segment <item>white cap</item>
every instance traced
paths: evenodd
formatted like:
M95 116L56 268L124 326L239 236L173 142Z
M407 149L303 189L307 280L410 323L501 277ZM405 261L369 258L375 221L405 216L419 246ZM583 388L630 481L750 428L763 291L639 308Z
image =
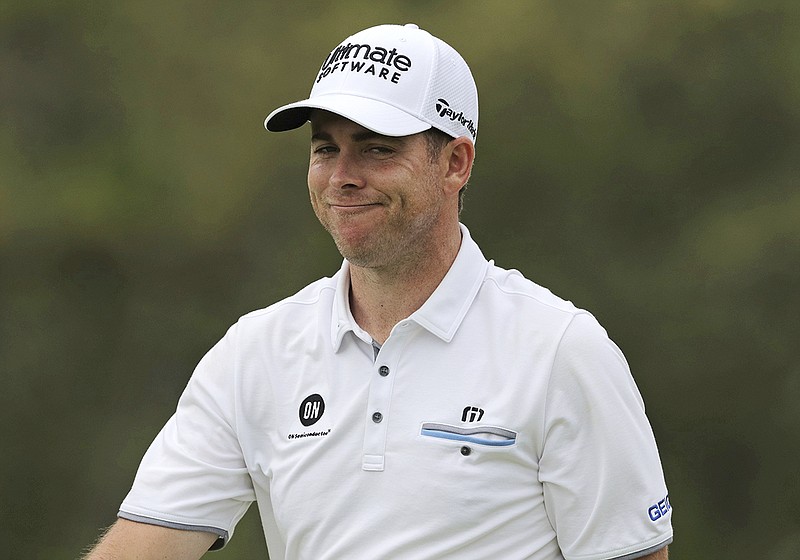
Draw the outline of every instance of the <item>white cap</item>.
M478 126L478 110L477 89L471 73L464 59L449 45L413 24L404 25L381 25L364 30L349 37L334 49L322 64L308 99L280 107L267 116L264 124L269 131L278 132L297 128L307 122L312 109L320 109L336 113L372 131L389 136L403 136L418 133L433 127L453 137L466 136L475 143Z

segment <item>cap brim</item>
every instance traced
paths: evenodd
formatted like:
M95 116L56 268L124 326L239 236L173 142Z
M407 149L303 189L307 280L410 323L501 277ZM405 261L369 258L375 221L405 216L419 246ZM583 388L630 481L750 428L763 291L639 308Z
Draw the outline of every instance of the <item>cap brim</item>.
M346 94L328 94L286 105L275 110L266 118L264 124L266 129L273 132L280 132L298 128L307 122L313 109L326 110L346 118L374 132L388 136L404 136L421 132L432 127L430 123L421 120L393 106L377 100Z

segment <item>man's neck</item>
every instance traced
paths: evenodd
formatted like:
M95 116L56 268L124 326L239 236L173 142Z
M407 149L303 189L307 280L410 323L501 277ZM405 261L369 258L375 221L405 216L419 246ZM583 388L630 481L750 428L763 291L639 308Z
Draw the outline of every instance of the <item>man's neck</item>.
M352 314L358 325L372 336L380 345L387 339L394 325L409 316L423 305L439 285L454 261L460 247L461 235L460 230L451 239L437 245L421 259L395 266L376 268L364 268L350 265L350 303Z

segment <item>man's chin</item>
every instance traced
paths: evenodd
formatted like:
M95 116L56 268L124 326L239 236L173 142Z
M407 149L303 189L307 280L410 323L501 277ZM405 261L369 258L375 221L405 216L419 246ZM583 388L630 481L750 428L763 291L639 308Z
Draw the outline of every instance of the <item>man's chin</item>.
M352 262L354 262L350 259L359 259L367 256L376 250L379 245L379 236L377 238L368 231L361 228L349 227L342 227L335 230L328 230L342 256Z

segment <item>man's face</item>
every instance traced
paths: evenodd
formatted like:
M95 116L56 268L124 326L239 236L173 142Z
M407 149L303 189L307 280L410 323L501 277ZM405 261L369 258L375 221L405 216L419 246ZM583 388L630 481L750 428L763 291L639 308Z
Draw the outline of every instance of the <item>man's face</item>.
M323 111L315 111L311 116L312 135L308 182L312 206L319 220L332 236L341 254L354 265L369 268L383 267L413 262L422 257L436 238L447 203L441 183L445 167L442 161L431 162L425 137L420 134L402 137L391 137L380 135L342 117Z

